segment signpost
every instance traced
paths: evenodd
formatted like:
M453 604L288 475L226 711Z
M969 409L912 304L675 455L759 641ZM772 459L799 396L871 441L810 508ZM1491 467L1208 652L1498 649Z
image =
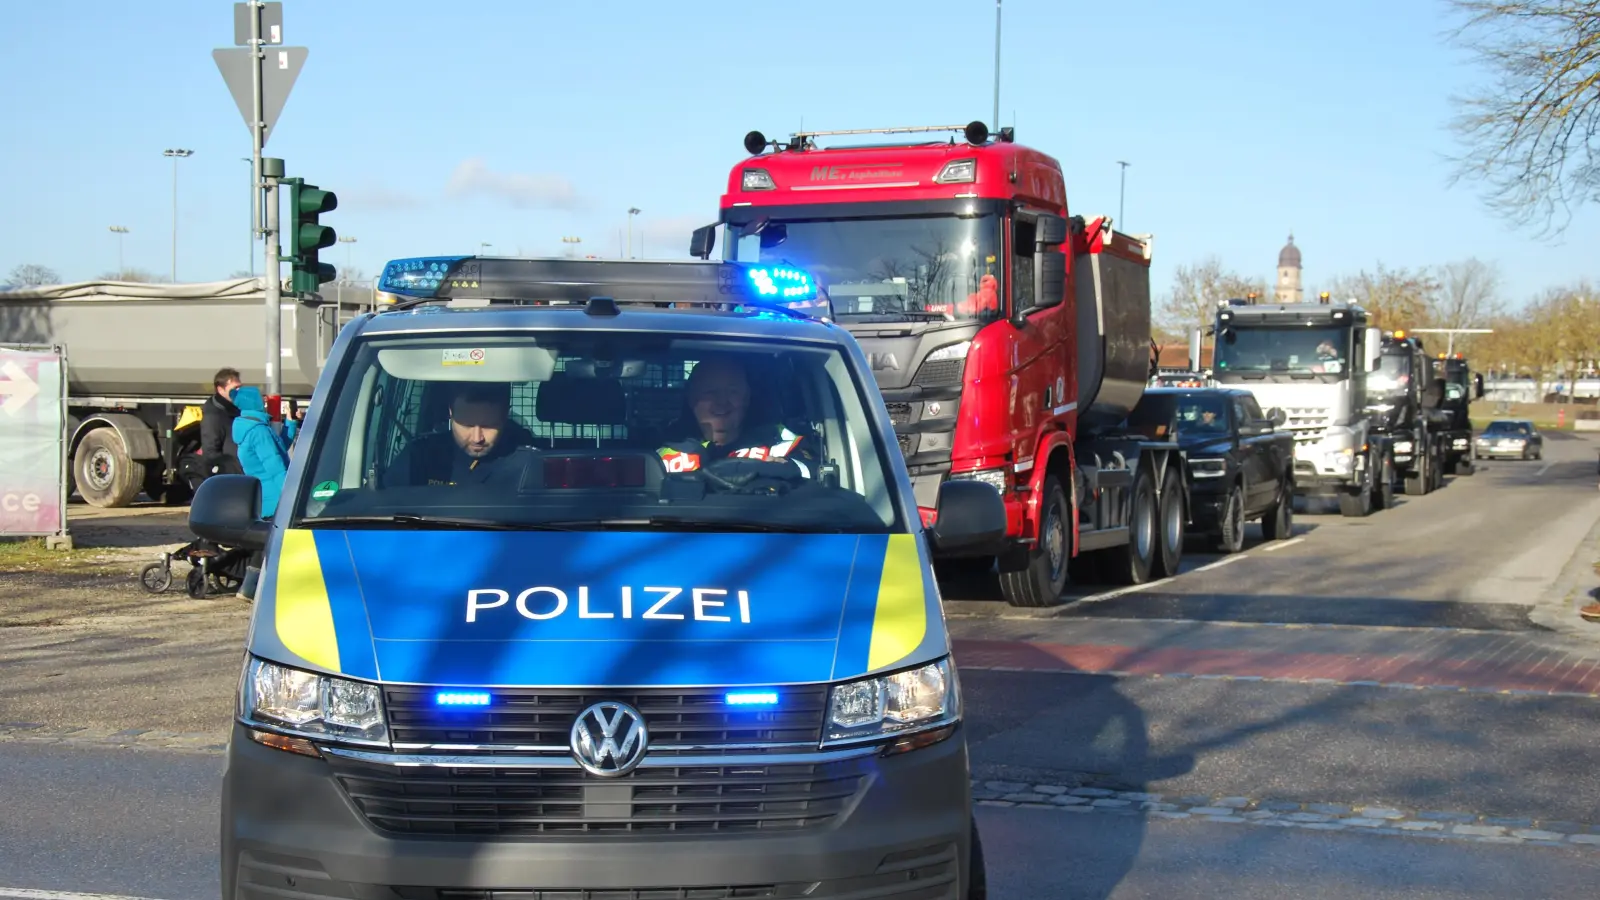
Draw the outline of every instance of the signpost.
M0 537L43 536L51 548L72 546L67 525L66 357L60 345L0 345Z
M279 262L276 235L277 215L262 216L260 209L266 184L262 168L262 154L266 142L309 53L308 48L282 46L283 34L282 2L252 1L234 4L234 43L240 47L214 49L213 57L252 135L252 228L264 238L266 294L266 354L267 394L274 397L281 393L281 323ZM276 190L264 199L276 202Z

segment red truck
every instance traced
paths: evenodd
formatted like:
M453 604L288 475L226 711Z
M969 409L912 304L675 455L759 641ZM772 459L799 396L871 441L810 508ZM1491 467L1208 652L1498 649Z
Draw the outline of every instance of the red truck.
M969 125L799 133L780 143L753 131L744 140L749 157L732 168L717 223L695 231L690 254L709 259L721 230L724 260L782 262L809 271L827 292L838 322L862 343L886 402L924 519L931 521L939 484L948 477L989 482L1003 495L1009 513L1007 542L978 558L980 566L997 557L1001 590L1013 606L1056 604L1068 580L1135 584L1177 573L1188 518L1190 474L1172 435L1132 433L1124 423L1154 373L1150 324L1150 238L1116 232L1109 217L1071 214L1061 166L1052 156L1016 143L1011 128L992 135L982 122ZM817 141L863 135L909 135L866 145L820 147Z

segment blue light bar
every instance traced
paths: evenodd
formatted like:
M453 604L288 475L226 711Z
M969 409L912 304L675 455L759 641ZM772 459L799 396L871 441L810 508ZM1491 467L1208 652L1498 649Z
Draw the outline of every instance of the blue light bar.
M816 297L817 291L815 283L807 273L798 269L779 266L781 267L756 267L748 269L748 275L759 297L781 298L785 300L802 300Z
M491 697L488 692L440 692L436 694L435 701L437 705L458 707L471 706L481 707L490 705Z
M728 692L725 696L725 704L732 706L765 706L776 705L780 699L775 691L743 691L741 692Z
M411 297L434 297L453 264L470 257L458 256L443 257L423 257L392 260L386 265L377 289L381 292Z

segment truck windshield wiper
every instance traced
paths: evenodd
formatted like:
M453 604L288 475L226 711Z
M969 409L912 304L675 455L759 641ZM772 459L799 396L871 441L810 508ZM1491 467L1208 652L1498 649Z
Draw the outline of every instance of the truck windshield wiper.
M547 530L571 530L552 523L524 523L482 518L438 516L404 513L392 514L317 516L303 518L297 524L310 527L372 524L393 525L415 528L454 528L467 530L520 531Z

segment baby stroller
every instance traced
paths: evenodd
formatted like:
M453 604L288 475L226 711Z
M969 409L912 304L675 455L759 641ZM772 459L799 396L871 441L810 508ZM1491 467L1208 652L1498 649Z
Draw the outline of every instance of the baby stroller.
M145 590L156 595L169 589L173 580L171 565L175 559L187 562L191 567L186 579L186 591L192 598L201 599L213 594L236 594L245 578L251 553L244 549L228 549L214 542L198 538L192 542L163 555L161 561L149 564L141 570L140 581Z

